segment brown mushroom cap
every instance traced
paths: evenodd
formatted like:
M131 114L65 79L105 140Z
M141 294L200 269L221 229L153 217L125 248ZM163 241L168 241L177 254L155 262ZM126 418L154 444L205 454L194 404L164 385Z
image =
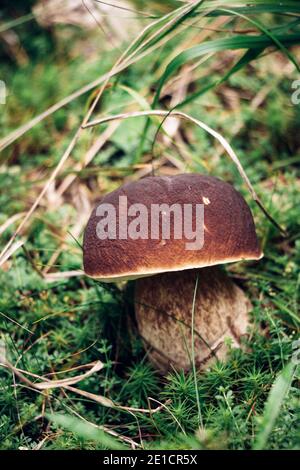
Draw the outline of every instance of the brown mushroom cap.
M197 174L184 174L169 177L165 176L147 177L138 181L129 183L106 195L92 212L84 234L83 252L84 269L86 274L94 278L109 282L125 279L132 279L167 272L198 268L242 260L259 259L263 256L257 238L253 219L250 209L241 194L235 190L233 186L214 177ZM175 240L172 231L170 239L136 239L110 239L100 240L97 236L96 227L100 219L96 213L97 207L102 204L112 204L116 210L118 227L119 196L127 196L128 206L135 203L143 203L151 214L151 204L181 204L204 204L204 243L202 248L198 250L186 250L186 243L192 242L184 237ZM196 226L195 213L193 209L193 226Z

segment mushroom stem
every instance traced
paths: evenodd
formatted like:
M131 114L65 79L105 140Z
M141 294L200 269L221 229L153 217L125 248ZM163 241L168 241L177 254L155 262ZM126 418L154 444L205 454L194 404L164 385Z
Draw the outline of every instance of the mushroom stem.
M194 318L194 350L195 364L198 369L204 369L217 358L224 359L228 350L228 343L225 339L230 338L232 346L239 347L241 336L245 334L249 323L248 314L251 307L250 302L241 289L218 267L203 268L162 274L137 280L135 290L135 311L139 331L146 345L149 349L149 357L152 362L163 374L172 367L186 370L191 367L192 336L191 327L193 300L195 294ZM195 287L198 275L198 286L195 293Z

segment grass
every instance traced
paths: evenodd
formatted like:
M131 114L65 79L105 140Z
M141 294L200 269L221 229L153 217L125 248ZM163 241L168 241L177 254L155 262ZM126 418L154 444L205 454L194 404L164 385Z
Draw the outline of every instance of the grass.
M0 357L4 366L0 368L0 449L61 449L145 448L158 449L300 449L300 414L299 371L292 359L294 342L299 336L299 266L300 262L299 219L300 105L291 104L292 82L299 77L298 67L300 32L299 23L300 8L297 1L257 1L251 8L238 2L200 2L193 5L171 1L147 3L147 9L139 2L132 2L137 30L147 27L139 37L132 23L122 22L128 29L129 38L113 47L98 27L89 31L68 25L54 25L45 29L32 17L31 2L17 2L14 10L5 2L1 20L1 31L13 31L19 41L17 49L0 44L0 78L5 80L8 90L7 104L1 107L0 235L1 250L10 245L10 254L1 267L0 326L1 330ZM82 261L81 241L83 229L92 206L101 195L116 188L125 181L151 173L153 165L157 174L172 174L188 171L212 174L232 183L244 195L252 209L265 255L261 261L228 265L228 271L252 301L251 327L242 350L232 349L226 361L216 363L205 373L174 371L162 378L151 366L136 327L132 302L133 285L104 285L81 275ZM190 122L177 120L172 128L166 120L146 115L150 108L184 112L218 132L231 144L253 187L269 213L288 233L284 237L253 201L246 185L220 143L202 129ZM146 116L109 122L84 130L80 128L81 122L145 110ZM79 376L89 371L97 360L102 362L101 368L79 380ZM76 382L66 388L56 381L70 377ZM38 383L56 380L55 387L40 389ZM93 115L87 111L94 101ZM199 413L204 426L199 427Z

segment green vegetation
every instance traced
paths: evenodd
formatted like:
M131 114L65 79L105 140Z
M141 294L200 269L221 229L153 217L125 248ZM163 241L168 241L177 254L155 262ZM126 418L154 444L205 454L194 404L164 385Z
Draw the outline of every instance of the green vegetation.
M293 81L300 78L300 6L298 1L255 1L251 7L245 2L230 1L164 2L130 2L125 17L114 16L129 37L124 39L98 24L92 28L70 25L67 18L60 24L41 24L32 12L33 1L4 2L0 14L0 78L7 84L7 103L0 106L0 223L1 251L9 244L9 256L1 258L0 341L0 448L83 449L151 448L158 449L300 449L300 415L299 368L292 359L294 341L299 338L300 322L298 303L299 298L300 232L299 220L300 104L292 104ZM82 275L82 233L92 206L99 197L131 178L151 174L152 166L157 174L173 174L186 171L212 174L232 183L245 197L252 209L265 255L261 261L228 265L227 270L252 301L252 326L241 350L232 349L226 362L219 362L204 373L176 371L162 377L152 368L136 327L132 302L133 282L126 285L102 284ZM253 200L236 167L218 141L191 122L180 120L170 121L153 116L112 121L78 132L72 149L68 147L95 98L101 92L90 120L118 114L153 109L173 110L177 108L214 129L230 142L254 188L270 214L287 232L286 237L269 221ZM88 91L70 99L34 122L30 121L53 105L94 80ZM106 83L105 77L125 50L121 63ZM62 384L59 380L86 374L83 380ZM198 398L204 427L198 428ZM50 178L57 165L61 166L53 182ZM48 389L48 380L57 381ZM93 366L98 370L87 373ZM29 213L34 202L37 207Z

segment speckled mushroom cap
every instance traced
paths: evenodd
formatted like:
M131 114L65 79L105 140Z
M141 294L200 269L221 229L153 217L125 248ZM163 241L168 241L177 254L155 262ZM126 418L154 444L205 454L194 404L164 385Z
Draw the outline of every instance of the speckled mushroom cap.
M124 279L132 279L167 272L198 268L243 260L260 259L263 255L257 239L254 222L250 209L242 196L229 184L214 177L197 174L183 174L169 177L165 176L146 177L140 180L126 184L105 196L95 208L91 215L84 233L83 253L84 271L89 276L104 281L111 282ZM186 243L192 242L184 237L175 240L171 224L171 234L170 239L135 239L108 239L102 240L97 237L97 225L100 219L96 213L97 207L102 204L112 204L116 210L116 225L118 230L119 218L119 196L127 196L127 204L142 203L147 207L149 215L152 204L204 204L204 244L200 250L186 250ZM194 219L197 211L192 210ZM128 222L136 217L128 217ZM149 219L149 235L150 233L150 217ZM196 227L196 219L192 224Z

